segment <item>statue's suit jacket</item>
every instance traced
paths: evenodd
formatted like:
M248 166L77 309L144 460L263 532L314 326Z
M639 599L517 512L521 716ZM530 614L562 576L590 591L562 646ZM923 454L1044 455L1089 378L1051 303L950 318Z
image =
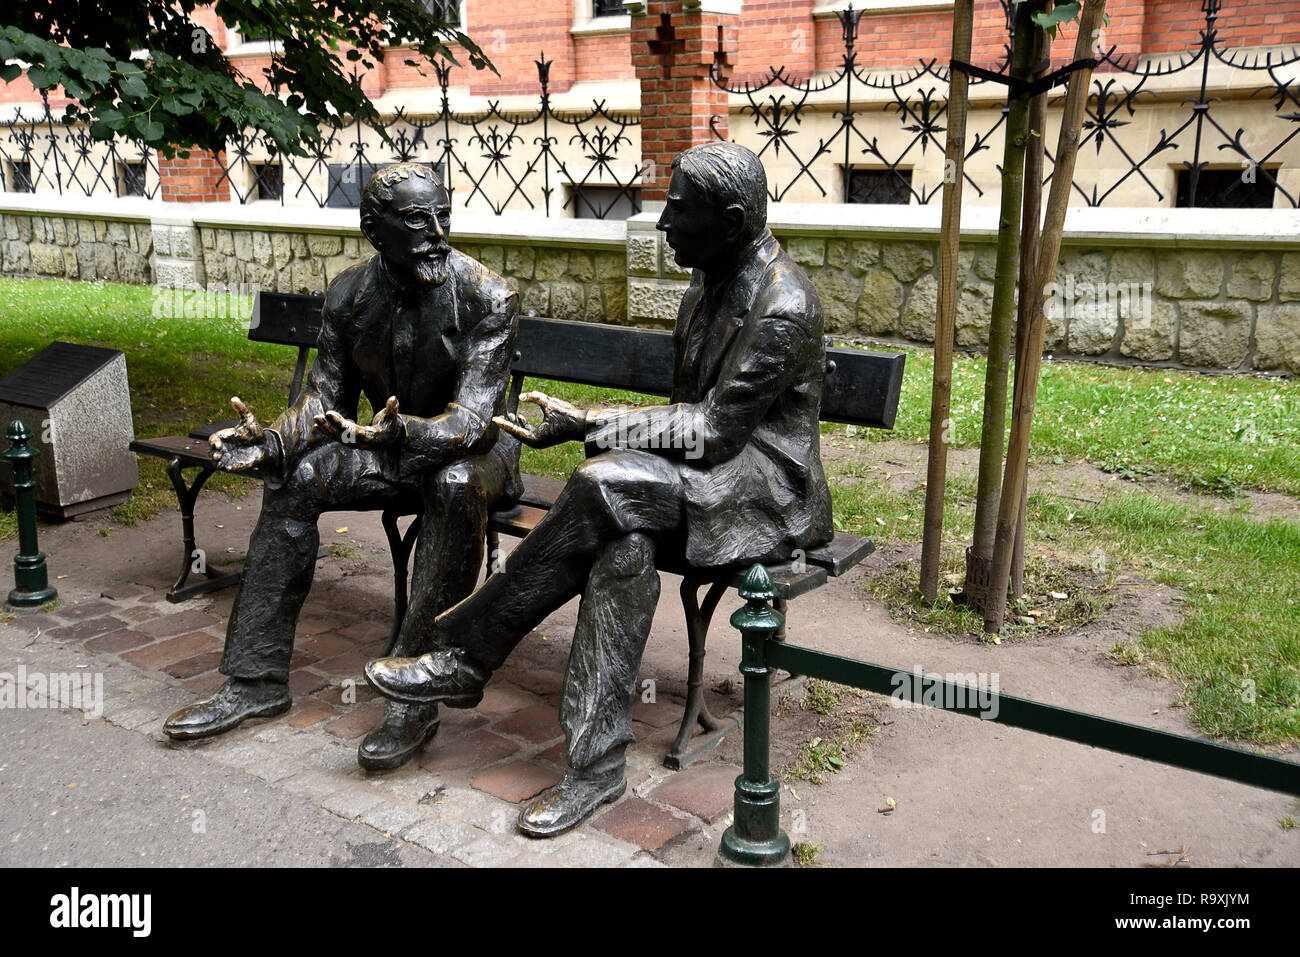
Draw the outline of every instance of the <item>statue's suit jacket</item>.
M686 560L695 568L787 559L793 549L814 547L833 538L831 502L820 459L819 415L825 368L822 307L816 291L804 271L793 263L766 229L729 275L707 282L697 269L681 304L674 334L675 368L670 405L602 417L588 427L586 442L589 455L614 447L647 449L679 461L684 491Z
M340 274L327 288L316 358L299 399L269 428L279 434L286 458L330 439L313 431L313 418L327 410L335 410L347 418L356 419L359 393L364 392L377 412L390 396L397 396L406 434L395 469L407 480L431 465L445 465L450 459L485 454L498 440L499 430L490 419L504 411L518 319L518 295L507 281L453 248L448 257L449 279L435 288L404 288L392 279L379 255ZM512 436L499 437L513 458L512 483L518 489L518 443Z

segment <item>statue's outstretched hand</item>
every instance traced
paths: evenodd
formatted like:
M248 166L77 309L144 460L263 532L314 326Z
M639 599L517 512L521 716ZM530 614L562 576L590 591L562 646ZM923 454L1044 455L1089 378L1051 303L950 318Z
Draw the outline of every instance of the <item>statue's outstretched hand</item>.
M258 423L251 410L236 396L231 399L232 408L239 414L240 422L237 426L219 431L210 436L211 457L216 467L228 471L245 471L262 465L272 453L263 426Z
M376 449L399 443L405 436L405 428L398 414L399 404L396 396L389 396L385 406L373 418L371 424L363 427L333 410L317 416L313 420L315 429L345 444Z
M496 416L493 420L500 428L533 448L547 448L566 441L581 440L585 437L587 412L559 399L551 397L543 393L529 391L520 397L521 401L536 404L542 409L543 421L533 429L519 413L508 416Z

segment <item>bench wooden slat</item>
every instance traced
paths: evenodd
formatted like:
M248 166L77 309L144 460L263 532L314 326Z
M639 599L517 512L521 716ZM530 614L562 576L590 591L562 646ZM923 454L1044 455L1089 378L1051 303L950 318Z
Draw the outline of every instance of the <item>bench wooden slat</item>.
M672 333L575 321L521 317L516 342L517 358L512 367L512 373L555 380L664 396L671 392L673 368Z
M891 430L894 426L901 389L905 358L905 353L834 348L827 350L829 368L825 378L820 415L820 420Z
M875 550L874 543L869 539L844 533L836 533L831 542L813 549L809 549L805 557L807 562L825 568L832 577L838 577L858 564Z

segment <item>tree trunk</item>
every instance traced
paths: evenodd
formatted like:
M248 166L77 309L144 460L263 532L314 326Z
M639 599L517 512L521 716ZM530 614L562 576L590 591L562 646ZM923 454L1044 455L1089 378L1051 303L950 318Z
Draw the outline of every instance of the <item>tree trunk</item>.
M1026 147L1020 269L1015 348L1015 366L1018 370L1023 364L1033 297L1030 293L1035 278L1041 216L1047 91L1034 96L1029 109L1029 137ZM1017 599L1023 594L1024 548L1027 517L1027 487L1028 471L1026 466L1014 542L1011 569L1011 597ZM1035 32L1033 80L1038 81L1050 71L1051 39L1046 30L1039 29ZM1047 0L1043 8L1046 13L1053 8L1052 0Z
M928 463L920 579L922 593L926 601L932 603L936 600L942 544L942 526L948 444L952 436L950 414L961 203L963 187L966 124L968 108L968 75L952 67L947 111L948 123L941 233ZM974 0L957 0L954 10L952 59L969 63L973 28Z
M999 631L1004 617L1015 522L1028 450L1046 326L1045 291L1055 275L1092 69L1085 67L1072 74L1063 111L1055 165L1039 251L1034 288L1025 292L1033 295L1033 311L1026 344L1024 368L1017 368L1016 395L1001 504L996 523L996 555L984 625L986 634ZM1085 0L1077 34L1074 61L1090 59L1104 16L1105 0Z
M1024 170L1029 100L1013 90L1008 96L1008 113L1002 169L1001 200L995 279L989 335L973 546L967 551L965 593L968 604L983 613L987 601L1000 496L1007 403L1007 381L1013 331L1019 255ZM1011 77L1023 81L1028 81L1036 27L1030 18L1042 5L1028 1L1016 5L1012 50Z

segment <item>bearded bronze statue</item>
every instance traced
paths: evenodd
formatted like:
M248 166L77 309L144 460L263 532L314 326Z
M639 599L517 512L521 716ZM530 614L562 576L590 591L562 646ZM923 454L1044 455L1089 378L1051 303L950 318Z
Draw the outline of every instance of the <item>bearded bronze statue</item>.
M472 592L482 562L489 508L510 502L519 494L518 439L502 432L492 419L504 411L518 317L518 294L507 281L449 246L450 204L448 192L428 165L404 163L381 168L367 183L361 201L361 228L377 255L341 273L326 290L317 356L296 403L272 423L264 427L238 398L231 400L242 421L210 438L213 460L222 470L255 470L265 479L261 514L248 546L245 573L232 607L220 671L230 677L214 696L172 714L163 728L175 740L217 735L250 718L280 714L291 706L288 678L296 621L312 582L319 542L317 521L324 511L399 507L422 517L415 549L409 607L394 652L414 656L435 647L434 616ZM358 761L368 769L393 768L408 760L438 728L436 704L395 702L359 747ZM362 392L379 412L366 427L355 422Z

